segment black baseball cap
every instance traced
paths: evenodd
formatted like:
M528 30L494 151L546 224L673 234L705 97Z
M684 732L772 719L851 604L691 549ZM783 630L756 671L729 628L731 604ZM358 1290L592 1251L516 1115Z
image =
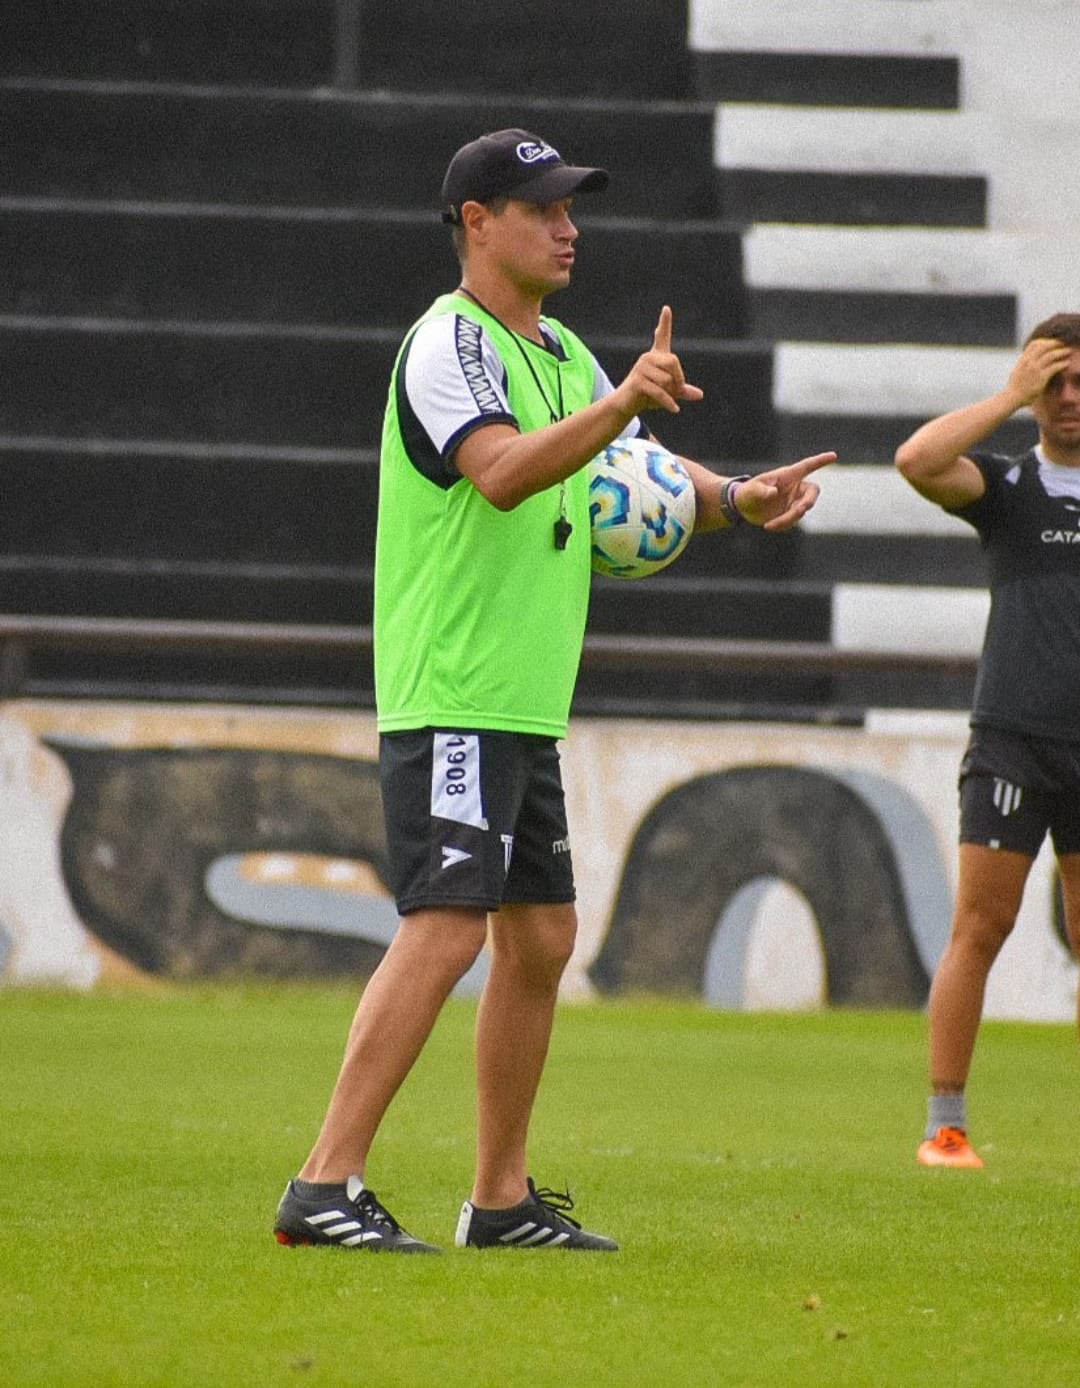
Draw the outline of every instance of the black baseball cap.
M443 222L459 224L461 205L468 201L488 203L501 196L532 203L554 202L578 192L603 191L610 178L605 170L567 164L553 147L539 137L527 131L514 128L488 133L461 147L450 162L442 186Z

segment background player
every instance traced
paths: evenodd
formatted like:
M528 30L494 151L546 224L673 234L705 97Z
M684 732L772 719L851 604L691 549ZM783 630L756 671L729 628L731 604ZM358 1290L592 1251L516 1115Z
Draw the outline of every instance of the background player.
M1052 838L1061 880L1068 933L1075 952L1080 944L1080 314L1062 313L1035 327L1001 392L922 425L896 452L896 466L919 493L970 523L978 531L989 562L991 608L975 690L971 735L960 769L960 838L958 888L950 941L935 973L929 1007L931 1090L926 1134L917 1154L923 1164L978 1168L983 1162L968 1139L965 1094L990 968L1014 925L1029 871L1048 831ZM1039 430L1035 448L1014 459L973 451L978 443L1023 406L1030 406Z

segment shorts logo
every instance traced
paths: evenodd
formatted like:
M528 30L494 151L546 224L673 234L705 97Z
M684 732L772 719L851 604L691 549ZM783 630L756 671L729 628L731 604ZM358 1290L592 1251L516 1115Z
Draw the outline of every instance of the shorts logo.
M1000 778L994 778L993 802L1000 813L1004 818L1019 809L1022 798L1022 789Z
M503 834L500 836L504 849L504 872L509 872L513 849L514 838L512 834Z
M441 870L445 870L467 860L471 859L472 854L462 849L443 845L442 850L442 859Z

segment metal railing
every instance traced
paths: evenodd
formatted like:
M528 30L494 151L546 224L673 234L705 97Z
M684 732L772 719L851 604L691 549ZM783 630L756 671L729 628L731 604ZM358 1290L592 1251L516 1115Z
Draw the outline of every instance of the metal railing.
M7 694L17 693L35 651L220 655L252 655L297 652L318 655L371 652L372 628L366 625L325 625L0 614L0 679ZM584 643L583 664L590 668L615 670L639 667L643 661L662 661L668 669L699 672L822 674L919 674L969 677L976 672L975 656L929 651L916 652L841 648L826 643L598 634L589 634Z

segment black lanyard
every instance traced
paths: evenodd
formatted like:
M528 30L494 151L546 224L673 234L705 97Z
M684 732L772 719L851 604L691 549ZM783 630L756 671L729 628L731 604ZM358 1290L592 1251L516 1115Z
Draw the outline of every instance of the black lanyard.
M559 368L559 358L555 357L556 365L557 396L558 412L554 407L546 392L525 345L526 339L502 322L474 293L460 285L457 292L468 298L508 334L521 355L526 365L553 424L565 417L562 380ZM560 483L559 512L553 527L555 548L561 551L565 550L573 528L566 515L565 483Z

